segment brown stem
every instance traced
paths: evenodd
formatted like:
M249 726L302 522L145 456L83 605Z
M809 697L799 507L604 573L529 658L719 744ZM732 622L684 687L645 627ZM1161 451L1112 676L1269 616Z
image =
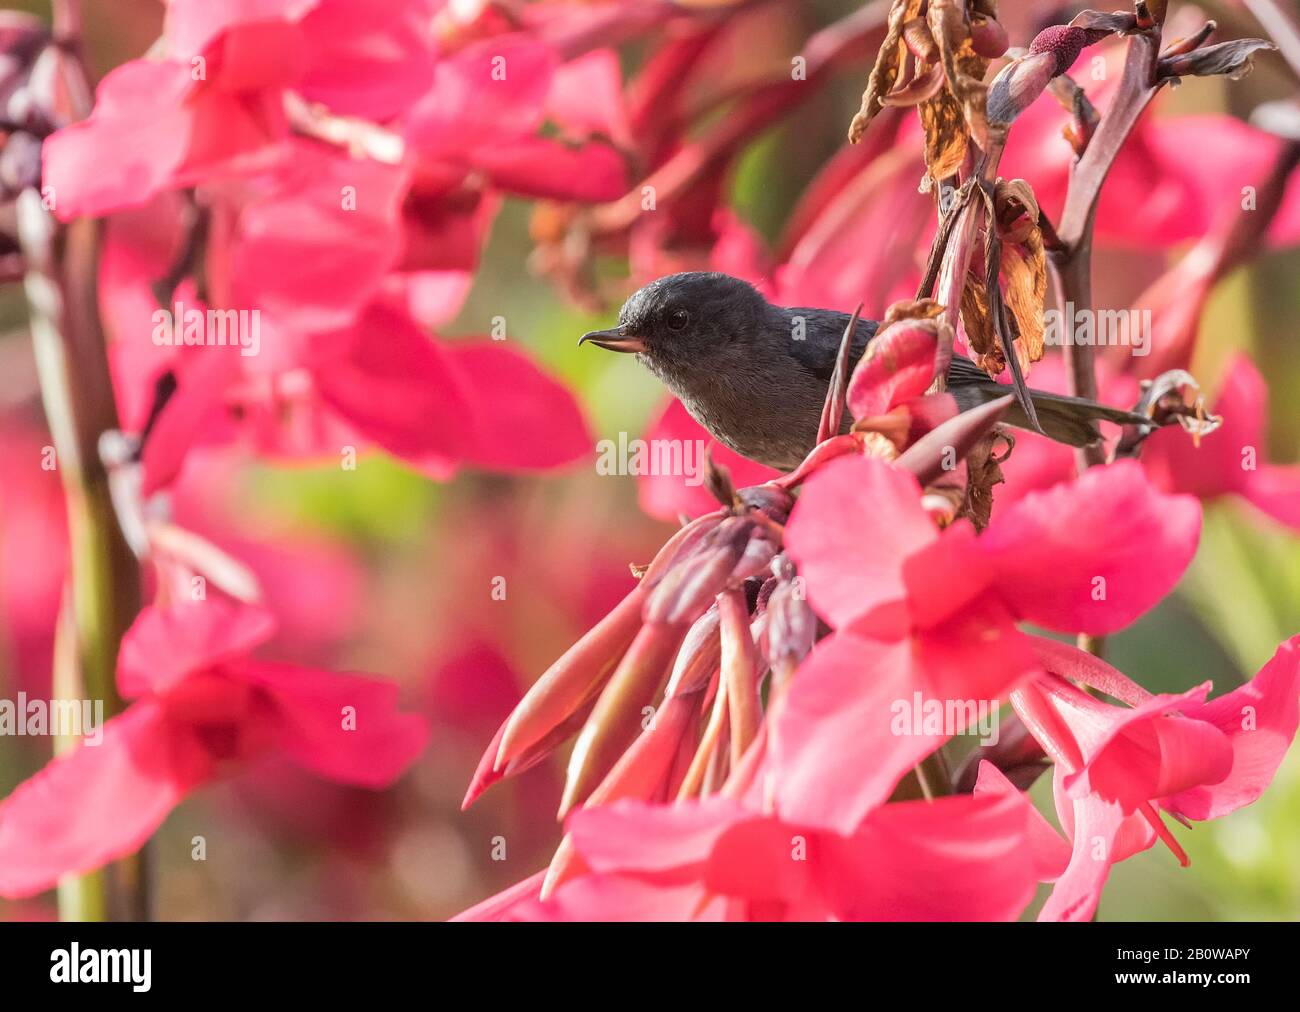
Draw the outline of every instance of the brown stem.
M1114 98L1079 158L1073 166L1065 206L1057 230L1057 244L1049 256L1058 305L1064 313L1067 304L1088 311L1093 311L1091 264L1094 223L1100 192L1115 159L1138 119L1160 87L1155 71L1160 49L1160 23L1130 37L1122 77ZM1071 393L1076 396L1097 399L1094 347L1075 343L1071 319L1069 335L1063 346ZM1104 462L1104 449L1098 445L1080 449L1078 459L1080 470Z
M1095 218L1100 192L1116 157L1140 116L1161 86L1156 73L1161 44L1161 25L1163 10L1150 27L1130 36L1122 76L1114 98L1089 137L1079 139L1087 143L1072 169L1064 210L1056 230L1056 241L1048 256L1057 303L1063 313L1070 306L1093 311L1091 261ZM1063 345L1070 394L1096 400L1097 388L1094 346L1077 344L1073 339L1073 318ZM1097 443L1078 450L1077 460L1080 471L1105 462L1105 449ZM1105 645L1101 638L1080 636L1078 646L1100 657ZM1139 20L1146 21L1145 13L1139 3Z

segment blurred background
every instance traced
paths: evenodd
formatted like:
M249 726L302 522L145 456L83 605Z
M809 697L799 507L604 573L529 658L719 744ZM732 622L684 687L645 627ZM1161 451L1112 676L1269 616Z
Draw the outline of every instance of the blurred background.
M170 817L151 846L158 917L165 919L435 919L447 917L543 867L560 836L554 819L563 757L489 791L467 814L459 801L486 742L524 688L631 587L628 563L646 563L672 526L641 511L635 477L599 477L592 459L559 473L520 478L464 473L440 485L376 454L358 471L261 463L237 447L203 451L177 494L177 514L252 565L285 623L275 651L283 659L383 674L402 682L408 707L426 714L434 731L424 757L394 790L379 794L327 784L279 761L263 763L197 792ZM1141 623L1110 641L1110 660L1154 692L1182 690L1209 678L1223 692L1258 670L1282 639L1300 630L1300 539L1233 498L1208 503L1202 548L1178 592ZM28 465L46 436L19 287L11 284L0 295L0 696L46 692L65 550L59 480ZM1300 911L1300 753L1294 750L1263 799L1243 811L1177 834L1193 860L1184 871L1162 847L1118 865L1100 906L1101 919L1296 919ZM633 359L576 347L577 336L614 318L581 311L531 270L530 202L510 198L497 217L468 301L444 337L485 333L495 315L511 320L511 336L578 393L596 439L642 434L664 408L662 389ZM1265 254L1218 285L1203 320L1194 372L1211 390L1232 351L1250 352L1269 384L1268 454L1276 463L1300 460L1299 249ZM725 181L730 206L773 243L807 185L842 144L869 67L865 58L850 65L805 105L753 139ZM736 19L704 90L719 94L757 76L784 74L805 38L857 5L821 0L770 4ZM1221 112L1239 115L1294 90L1282 61L1266 53L1245 81L1194 80L1165 97L1160 116ZM144 52L160 32L161 7L151 0L88 4L88 45L97 73ZM1124 305L1180 253L1102 247L1093 262L1099 305ZM46 762L48 740L0 736L0 797ZM54 917L49 897L19 904L0 902L0 918ZM1002 13L1015 45L1025 45L1035 28L1009 9ZM635 43L619 50L627 74L643 55ZM1225 6L1219 16L1249 26L1241 8ZM206 839L207 860L191 860L192 840ZM1051 808L1046 777L1034 791ZM1214 151L1187 150L1187 159L1214 158Z

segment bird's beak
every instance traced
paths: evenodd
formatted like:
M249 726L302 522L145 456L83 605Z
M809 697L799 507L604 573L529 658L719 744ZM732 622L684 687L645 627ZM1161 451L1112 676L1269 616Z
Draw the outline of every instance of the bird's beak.
M609 350L622 353L637 353L646 351L645 343L638 337L626 335L619 327L607 330L590 332L582 336L579 341L579 345L589 342L599 347Z

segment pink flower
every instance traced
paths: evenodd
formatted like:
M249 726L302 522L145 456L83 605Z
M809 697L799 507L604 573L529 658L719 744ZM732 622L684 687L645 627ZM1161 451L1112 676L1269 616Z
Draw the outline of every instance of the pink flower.
M430 24L437 0L394 0L377 13L362 0L270 0L213 5L201 0L174 0L168 6L165 32L167 58L135 60L116 69L101 81L92 117L57 132L45 145L45 181L53 188L57 213L63 218L92 216L145 203L157 194L258 167L291 132L284 104L287 91L327 106L333 115L387 121L404 112L429 90L437 60Z
M1154 696L1101 660L1065 644L1038 639L1035 650L1050 674L1018 689L1011 696L1018 715L1055 763L1054 785L1058 814L1067 836L1074 841L1070 863L1041 914L1040 919L1087 919L1092 915L1111 865L1162 839L1184 865L1189 860L1157 813L1161 807L1183 822L1219 817L1255 801L1271 780L1294 737L1300 717L1300 637L1292 637L1250 682L1207 703L1208 682L1182 694ZM1125 707L1104 703L1067 678L1121 700Z
M173 61L133 61L111 71L98 85L96 110L90 118L64 128L46 140L43 151L45 185L51 188L56 213L64 220L138 206L163 191L190 185L208 176L231 170L286 133L285 117L276 93L228 91L220 86L220 68L213 68L213 81L194 80L188 65Z
M175 54L169 59L132 61L113 70L99 83L93 115L54 134L44 144L44 180L53 190L56 212L63 220L137 206L164 191L191 185L215 174L235 171L264 148L287 135L288 128L280 93L302 63L302 41L293 20L313 4L245 3L218 8L188 0L170 4L166 37Z
M429 27L445 0L395 0L377 6L367 0L315 0L299 24L309 60L298 80L298 89L307 100L322 103L338 115L359 117L384 122L408 110L431 87L438 50ZM191 6L211 6L199 0Z
M1106 704L1059 677L1047 676L1017 690L1012 697L1019 715L1042 745L1066 769L1062 785L1071 798L1090 794L1118 803L1126 816L1152 800L1170 796L1195 786L1218 783L1227 776L1232 764L1232 751L1226 736L1216 727L1204 721L1176 718L1187 706L1203 702L1210 688L1208 682L1178 695L1149 696L1126 708ZM1070 732L1068 736L1058 734L1062 725Z
M589 453L591 441L573 397L511 348L479 341L443 349L418 328L444 324L460 309L499 196L466 177L485 172L504 187L523 180L532 193L549 173L566 197L622 193L622 162L607 145L594 142L580 149L539 135L557 61L549 44L514 34L439 55L431 28L434 0L398 0L374 18L355 0L248 2L222 7L178 0L167 11L168 61L135 61L109 77L92 118L52 136L45 153L60 215L97 214L148 203L150 213L124 216L110 224L101 294L112 333L115 377L128 421L142 426L158 379L169 371L178 388L158 417L144 451L146 494L174 482L192 446L245 437L266 454L293 457L335 457L347 447L380 446L439 479L466 465L502 470L545 470ZM157 340L155 284L173 271L185 239L180 223L197 212L208 222L189 275L204 278L202 291L186 276L174 294L191 312L255 313L256 347L195 347ZM143 162L86 172L100 148ZM274 109L261 132L241 128L235 111ZM186 207L166 191L194 185L194 207ZM496 55L507 61L500 82L494 79Z
M536 197L587 201L610 200L622 195L628 188L622 158L608 144L593 142L575 147L536 134L545 116L559 60L548 44L520 34L475 42L436 65L433 86L411 110L404 136L421 162L445 175L447 183L457 183L473 170L482 171L496 188Z
M1107 802L1092 794L1070 801L1059 789L1056 796L1058 816L1065 831L1064 840L998 770L989 763L982 762L974 792L976 796L999 795L1020 797L1031 824L1029 853L1041 881L1055 882L1053 890L1039 915L1041 921L1073 920L1085 921L1091 918L1112 865L1150 847L1156 837L1150 825L1139 815L1124 817L1117 802ZM1058 785L1064 772L1058 767L1054 774Z
M0 515L0 623L3 627L4 654L9 686L43 697L49 694L55 623L65 591L68 565L67 520L59 472L51 466L55 463L48 433L37 429L21 417L8 410L0 428L0 469L10 476Z
M1091 470L1075 482L1030 495L999 513L980 536L964 521L939 533L919 504L919 488L911 475L872 459L852 458L831 463L809 480L787 529L787 546L808 581L809 600L836 629L852 625L860 631L908 617L919 627L932 627L988 591L1018 619L1066 632L1110 633L1129 624L1166 594L1190 561L1199 535L1200 510L1191 497L1163 495L1150 487L1137 464L1127 461Z
M103 726L101 745L83 744L53 760L0 803L0 895L22 897L50 888L63 874L87 872L139 848L186 795L218 774L224 764L276 752L327 779L377 789L392 784L422 751L428 732L422 718L397 713L397 686L383 681L253 660L248 653L268 639L275 623L260 609L215 599L146 608L124 639L118 666L119 690L134 703Z
M897 299L913 297L920 272L909 252L921 244L933 218L928 201L916 192L916 179L921 171L921 158L898 149L882 152L878 144L867 143L843 149L813 182L777 245L784 258L776 265L751 229L730 212L720 211L712 219L713 244L707 265L689 262L664 263L659 249L664 237L656 233L636 273L651 276L705 266L747 279L778 304L837 308L850 313L859 300L868 308L887 306ZM717 505L705 491L676 478L642 477L640 502L649 514L662 519L697 515ZM709 435L673 402L653 422L645 438L710 439ZM774 476L771 471L716 445L712 450L715 461L729 468L736 486L755 484ZM654 220L638 227L644 229L663 224Z
M377 301L364 308L353 325L317 336L297 368L268 375L245 374L242 356L228 348L172 348L178 387L151 432L144 451L146 494L174 482L192 446L245 435L261 451L277 456L337 459L344 447L380 446L435 478L447 478L460 466L509 471L546 469L573 462L591 452L592 439L573 395L518 351L486 338L444 344L428 337L398 304ZM141 375L119 358L119 384L147 387L158 365Z
M778 811L788 818L845 831L886 798L903 775L955 731L901 735L893 727L895 701L914 698L996 700L1038 669L1027 639L1014 628L1019 619L1068 632L1108 633L1127 625L1167 593L1193 557L1201 518L1194 500L1155 493L1132 462L1092 470L1076 482L1032 495L1000 512L980 536L965 521L940 533L920 505L920 490L912 476L872 459L852 457L829 464L808 481L786 531L786 547L806 581L810 603L839 632L819 645L793 681L774 718L773 747Z
M229 189L218 213L230 215L235 225L225 236L219 228L209 247L208 262L226 264L229 285L212 284L214 302L223 308L259 310L262 346L244 362L250 370L273 371L300 365L318 334L350 326L380 291L385 280L404 254L405 233L402 211L411 176L409 167L356 158L308 141L296 140L280 145L268 170Z
M497 918L563 920L649 919L654 920L1012 920L1033 896L1035 867L1015 857L1027 846L1029 822L1017 799L960 797L886 805L874 811L847 837L769 816L723 796L680 805L661 806L631 801L581 810L570 817L567 828L589 873L563 884L549 901L538 902L535 888L517 890L504 910L498 904L490 912Z

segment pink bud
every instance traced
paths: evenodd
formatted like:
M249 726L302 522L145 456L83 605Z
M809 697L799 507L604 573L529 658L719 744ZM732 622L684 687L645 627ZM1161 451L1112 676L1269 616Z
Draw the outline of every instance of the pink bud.
M998 20L982 15L975 14L971 19L971 40L973 48L978 55L994 60L1004 55L1009 45L1008 33Z

